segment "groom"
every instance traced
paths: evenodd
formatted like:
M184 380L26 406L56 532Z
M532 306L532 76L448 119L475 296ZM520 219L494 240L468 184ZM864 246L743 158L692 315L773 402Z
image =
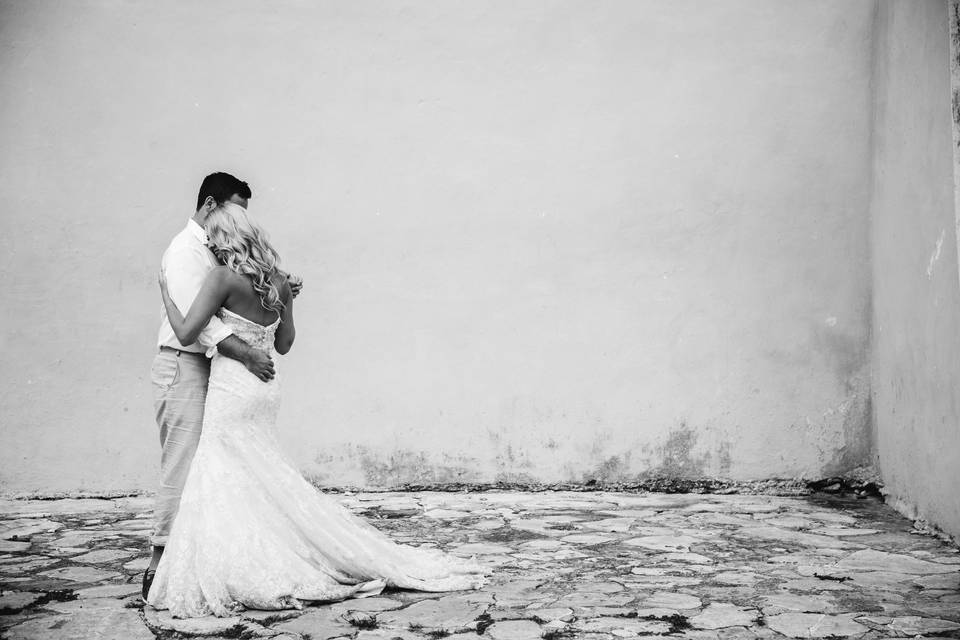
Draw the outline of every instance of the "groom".
M151 371L155 410L162 448L160 484L154 509L154 526L151 538L153 552L149 567L143 576L142 597L146 599L178 508L181 495L200 436L210 367L210 358L216 352L241 362L252 373L265 382L275 376L272 360L266 352L250 347L214 315L200 334L196 343L185 345L179 343L164 312L158 336L159 351L154 359ZM180 309L188 311L208 272L217 266L217 260L208 247L204 224L208 215L224 202L232 202L246 208L252 193L247 183L227 173L218 172L207 176L200 186L196 211L182 231L174 237L163 256L161 265L171 297ZM288 276L294 297L299 293L303 283L299 278Z

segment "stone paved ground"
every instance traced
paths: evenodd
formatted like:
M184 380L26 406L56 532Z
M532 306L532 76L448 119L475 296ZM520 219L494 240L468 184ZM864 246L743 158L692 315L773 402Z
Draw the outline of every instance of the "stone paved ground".
M195 636L323 640L333 638L409 640L446 637L458 639L679 637L715 640L762 638L960 638L960 554L954 546L911 530L911 524L875 499L733 495L519 492L447 493L422 492L339 495L340 500L400 541L481 557L493 570L491 584L482 591L439 594L391 591L376 597L282 612L247 611L246 615L227 619L175 620L138 602L139 581L145 562L150 503L145 497L104 500L0 501L0 613L0 635L10 639L177 638Z

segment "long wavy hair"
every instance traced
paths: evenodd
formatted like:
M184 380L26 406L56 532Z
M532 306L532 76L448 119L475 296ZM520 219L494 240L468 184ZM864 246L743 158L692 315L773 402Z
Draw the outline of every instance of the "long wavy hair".
M275 277L279 272L279 255L269 242L265 232L248 214L244 208L231 202L225 202L210 213L205 222L208 239L208 245L220 261L235 272L250 278L254 289L259 296L263 309L279 312L284 307L279 289L274 282Z

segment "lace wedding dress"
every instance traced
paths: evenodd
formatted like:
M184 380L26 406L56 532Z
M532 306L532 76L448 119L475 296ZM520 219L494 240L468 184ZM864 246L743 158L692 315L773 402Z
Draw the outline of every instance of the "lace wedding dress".
M179 510L147 600L157 608L169 609L175 617L229 616L244 608L268 609L301 608L301 601L332 601L376 594L386 586L429 591L445 591L478 588L485 582L483 566L433 550L399 545L309 484L281 450L274 435L279 403L279 374L269 383L262 382L237 361L217 355L212 360L202 433L181 499ZM255 347L271 351L278 321L265 328L225 309L221 315L234 333Z

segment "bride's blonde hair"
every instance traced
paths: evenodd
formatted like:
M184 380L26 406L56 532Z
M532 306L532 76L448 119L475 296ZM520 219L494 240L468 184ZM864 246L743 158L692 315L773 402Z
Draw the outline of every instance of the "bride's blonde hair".
M235 272L249 277L264 309L279 312L283 307L280 291L274 282L275 277L279 272L279 255L269 242L263 229L249 216L244 208L231 202L225 202L210 213L205 222L209 246L220 261Z

